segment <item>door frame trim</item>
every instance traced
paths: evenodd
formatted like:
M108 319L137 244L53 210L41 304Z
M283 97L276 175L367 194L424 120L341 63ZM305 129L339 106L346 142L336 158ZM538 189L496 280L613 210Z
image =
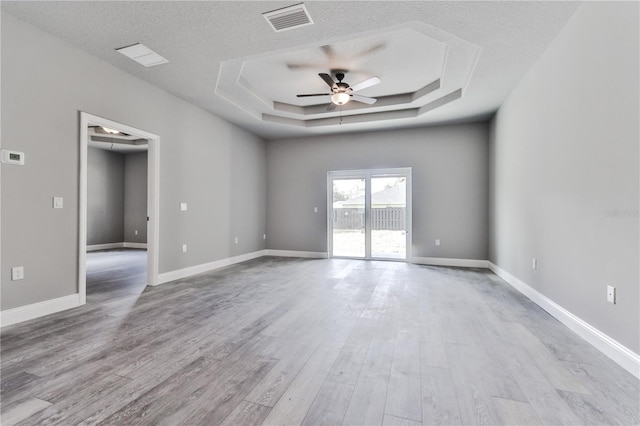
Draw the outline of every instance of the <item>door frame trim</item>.
M79 189L79 242L78 265L78 291L80 298L80 304L86 304L86 252L87 244L86 240L87 232L87 178L88 126L97 125L119 130L125 133L137 136L148 140L147 203L147 213L149 219L147 225L147 285L158 285L159 231L159 159L160 137L155 134L85 112L80 111L80 166Z
M383 260L407 262L411 262L412 256L412 167L399 167L395 168L367 169L327 171L327 253L329 258L346 258L362 260ZM406 259L401 259L391 258L371 257L371 252L370 241L365 237L365 257L355 257L333 256L332 219L333 217L333 193L332 180L335 178L365 178L365 211L366 213L366 205L370 205L370 193L369 188L371 181L371 176L375 177L386 174L391 175L402 175L406 177L406 194L407 198L406 219ZM370 215L365 213L365 228L370 230L371 226L370 221ZM370 256L366 256L367 252Z

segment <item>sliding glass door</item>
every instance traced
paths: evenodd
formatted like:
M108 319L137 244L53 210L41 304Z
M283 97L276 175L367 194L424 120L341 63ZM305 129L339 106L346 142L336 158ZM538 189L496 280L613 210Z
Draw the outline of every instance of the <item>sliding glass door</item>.
M410 230L411 220L411 168L386 169L328 172L329 233L328 240L330 257L342 257L368 259L404 260L410 259L411 234Z

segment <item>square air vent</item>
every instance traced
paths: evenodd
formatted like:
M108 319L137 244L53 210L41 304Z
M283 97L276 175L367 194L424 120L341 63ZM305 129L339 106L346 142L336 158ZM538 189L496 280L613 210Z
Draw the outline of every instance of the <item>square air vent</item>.
M115 49L118 52L146 67L151 67L162 64L167 63L167 59L161 56L144 45L137 43L132 45Z
M314 24L304 4L300 3L295 5L263 13L263 15L275 32L279 32Z

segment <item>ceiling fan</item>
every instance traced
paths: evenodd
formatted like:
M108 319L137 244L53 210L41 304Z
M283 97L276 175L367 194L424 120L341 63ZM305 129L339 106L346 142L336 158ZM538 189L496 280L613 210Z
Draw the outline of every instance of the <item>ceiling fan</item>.
M331 96L331 103L327 109L330 110L334 110L336 105L341 106L347 103L352 99L355 101L371 105L375 103L377 99L352 93L380 83L382 81L377 77L372 77L352 86L342 81L345 76L344 72L338 71L334 73L338 81L336 83L329 74L321 73L319 75L331 88L331 93L305 94L298 94L297 97L326 96Z

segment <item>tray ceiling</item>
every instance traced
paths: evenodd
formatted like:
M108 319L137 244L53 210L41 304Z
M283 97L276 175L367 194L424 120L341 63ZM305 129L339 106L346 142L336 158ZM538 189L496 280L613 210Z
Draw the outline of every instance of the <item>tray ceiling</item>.
M115 66L267 139L271 139L337 132L420 126L482 119L490 116L555 37L580 4L576 2L514 2L314 1L304 3L314 24L275 33L262 14L297 2L265 1L220 2L214 1L93 1L2 1L2 10L94 55ZM370 106L354 102L327 112L328 98L295 98L298 93L324 93L329 87L317 76L338 69L347 70L345 81L352 85L372 76L380 77L381 83L358 93L377 98L378 102ZM170 61L166 64L146 68L120 55L115 48L141 42Z

